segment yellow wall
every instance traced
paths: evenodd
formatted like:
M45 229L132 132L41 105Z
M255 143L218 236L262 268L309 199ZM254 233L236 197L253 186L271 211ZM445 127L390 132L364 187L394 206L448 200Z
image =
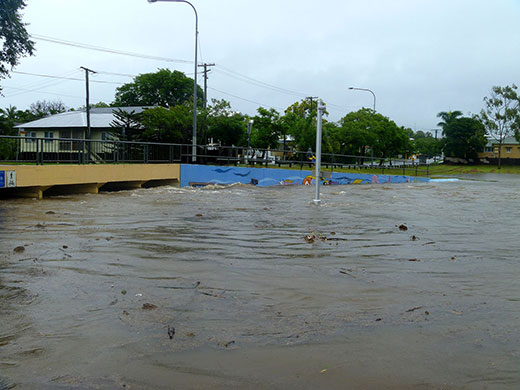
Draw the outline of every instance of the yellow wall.
M501 148L501 158L507 158L520 159L520 144L503 144ZM493 147L493 152L487 152L479 153L479 158L498 158L499 153L499 149L498 145L494 144Z
M0 196L2 190L13 191L18 196L42 198L44 192L56 186L69 186L68 192L91 192L96 193L100 187L106 184L116 184L121 188L137 188L149 182L180 182L180 164L122 164L116 165L100 164L98 165L52 165L38 166L16 165L0 165L0 171L16 171L16 188L8 189L0 189Z

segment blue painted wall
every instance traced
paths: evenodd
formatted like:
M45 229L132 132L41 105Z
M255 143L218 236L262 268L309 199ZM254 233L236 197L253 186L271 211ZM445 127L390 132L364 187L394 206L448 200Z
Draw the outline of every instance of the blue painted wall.
M199 165L181 164L181 186L202 186L210 184L228 185L237 183L250 184L261 186L292 185L314 185L315 181L312 171L304 170L297 170L266 168L253 168ZM322 183L326 185L359 184L405 183L420 182L426 182L430 179L421 177L347 173L333 173L331 179L322 180Z

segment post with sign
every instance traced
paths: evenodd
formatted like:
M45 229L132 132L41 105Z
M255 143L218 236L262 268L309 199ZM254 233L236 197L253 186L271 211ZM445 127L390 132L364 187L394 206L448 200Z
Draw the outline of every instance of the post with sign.
M322 118L325 111L325 106L321 100L319 101L318 108L317 128L316 141L316 145L315 178L315 183L316 187L315 195L314 204L319 205L321 201L320 198L321 172L321 157L322 135Z

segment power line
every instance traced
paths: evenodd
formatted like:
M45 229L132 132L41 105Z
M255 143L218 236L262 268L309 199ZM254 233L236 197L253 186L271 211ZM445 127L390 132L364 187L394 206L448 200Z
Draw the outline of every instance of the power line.
M16 71L12 71L12 73L40 77L56 79L64 80L79 81L84 81L83 79L77 78L65 77L52 75L42 74L33 73ZM93 80L91 81L95 83L112 84L121 85L125 83L107 81L101 80Z
M242 100L255 104L260 106L265 107L273 108L277 110L283 110L283 109L279 107L275 107L261 103L248 99L242 97L223 91L216 89L217 88L208 87L208 89L214 90L214 91L228 95L236 98Z
M40 90L38 89L32 89L34 90L29 89L6 86L3 86L3 88L16 90L23 91L25 92L23 93L37 93L43 94L54 95L58 96L65 97L75 98L83 100L85 98L83 97L78 96L63 94L59 93L45 92L37 92ZM6 97L11 97L15 95L11 95Z
M97 46L75 42L51 37L44 36L36 34L31 34L31 38L42 41L63 45L104 52L108 53L146 59L153 60L178 63L193 64L193 61L184 60L158 56L155 56L125 51L113 49Z

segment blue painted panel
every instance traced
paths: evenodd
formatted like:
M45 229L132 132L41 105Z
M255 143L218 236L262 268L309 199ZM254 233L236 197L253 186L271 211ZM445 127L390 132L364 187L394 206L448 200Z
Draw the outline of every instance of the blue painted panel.
M5 186L5 171L0 171L0 188L4 188Z
M261 186L292 185L310 185L315 183L315 179L312 172L308 170L294 170L286 169L231 167L181 164L181 186L202 186L210 184L226 185L238 183L251 184ZM323 185L358 184L406 183L415 182L426 182L430 179L417 177L403 176L396 176L350 173L333 173L331 179L323 180Z

